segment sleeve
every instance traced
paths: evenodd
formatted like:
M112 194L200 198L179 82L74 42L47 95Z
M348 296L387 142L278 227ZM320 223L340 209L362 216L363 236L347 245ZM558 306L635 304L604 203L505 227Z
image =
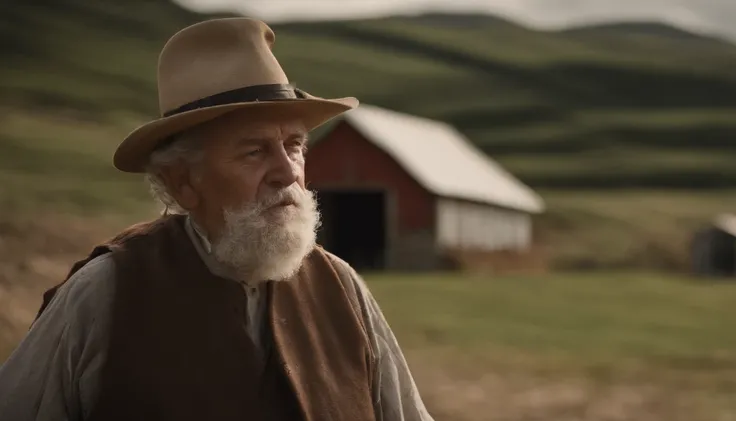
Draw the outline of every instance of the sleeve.
M376 371L374 375L374 404L377 420L382 421L433 421L424 404L399 344L382 311L361 276L346 263L335 258L350 274L361 305L368 335L376 355Z
M50 304L37 320L6 362L0 368L0 420L29 421L72 421L83 420L97 385L96 373L101 365L105 341L103 337L108 317L105 313L112 293L112 260L107 256L102 256L90 262L69 279L58 291Z

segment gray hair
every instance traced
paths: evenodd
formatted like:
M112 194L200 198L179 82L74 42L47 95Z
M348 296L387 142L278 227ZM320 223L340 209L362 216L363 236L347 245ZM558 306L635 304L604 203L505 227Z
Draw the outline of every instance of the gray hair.
M188 212L179 205L170 193L164 181L159 175L162 168L180 161L183 161L188 164L194 164L201 160L203 154L202 147L199 137L195 136L190 132L184 132L174 136L174 139L167 145L154 151L149 158L149 162L146 168L146 173L145 177L148 183L152 196L164 206L163 213L185 214Z

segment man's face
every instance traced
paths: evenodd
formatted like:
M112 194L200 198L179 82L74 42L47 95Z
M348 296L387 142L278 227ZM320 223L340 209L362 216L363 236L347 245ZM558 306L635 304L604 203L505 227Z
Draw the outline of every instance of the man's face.
M216 237L220 228L217 220L224 209L240 208L248 204L263 200L296 183L299 187L304 188L304 155L307 138L307 133L299 120L264 116L258 119L251 117L246 111L233 113L200 128L195 134L203 143L203 159L198 168L198 179L194 186L200 198L200 212L208 221L202 221ZM284 210L274 209L271 213L280 213Z
M300 120L282 117L255 116L252 111L233 113L197 128L193 135L202 142L203 155L199 163L181 168L177 199L182 207L188 210L197 224L204 228L212 244L215 257L237 276L251 278L243 280L250 282L288 277L300 264L302 259L314 246L319 217L313 197L304 187L304 158L307 134Z

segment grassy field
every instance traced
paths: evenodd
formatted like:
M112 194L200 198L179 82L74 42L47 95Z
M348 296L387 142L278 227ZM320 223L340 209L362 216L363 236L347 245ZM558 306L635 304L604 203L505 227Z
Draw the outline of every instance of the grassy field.
M605 274L564 274L536 277L462 277L440 274L423 278L388 275L367 275L370 285L409 356L430 407L438 411L438 419L533 420L728 420L736 418L736 338L731 334L736 284L717 284L648 273L614 272ZM448 383L443 386L436 384L441 379Z
M112 167L112 154L117 143L127 132L126 125L113 122L85 122L73 117L40 112L30 113L4 107L0 121L0 212L9 215L48 211L81 215L91 215L112 211L116 213L134 212L150 198L141 178L122 175Z
M365 274L368 282L402 340L414 348L456 346L470 353L476 352L523 357L527 355L545 356L565 366L595 369L612 361L628 360L642 363L652 369L678 368L678 362L694 364L701 358L703 368L721 363L736 369L736 336L730 334L732 317L736 314L732 304L736 298L736 283L715 283L662 274L612 271L607 273L503 276L440 274L417 276L404 276L388 274Z

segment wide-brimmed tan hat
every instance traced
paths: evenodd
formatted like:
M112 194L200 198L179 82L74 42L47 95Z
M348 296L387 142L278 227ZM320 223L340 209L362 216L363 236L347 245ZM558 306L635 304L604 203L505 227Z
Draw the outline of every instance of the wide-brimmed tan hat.
M158 85L160 118L139 127L129 134L118 147L113 157L114 167L125 172L143 172L154 149L175 134L238 109L258 108L258 110L297 117L311 130L358 105L358 99L351 97L332 99L319 98L293 87L271 50L275 37L274 31L263 22L247 18L226 18L208 20L188 27L178 32L166 43L159 57L158 70Z

